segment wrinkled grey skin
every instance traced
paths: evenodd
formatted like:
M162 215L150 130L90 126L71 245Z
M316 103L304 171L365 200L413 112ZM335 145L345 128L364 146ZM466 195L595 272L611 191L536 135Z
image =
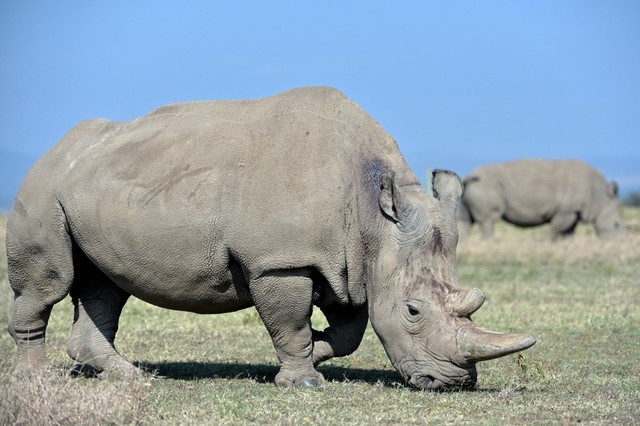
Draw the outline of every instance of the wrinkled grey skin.
M492 238L495 223L501 219L518 226L529 227L550 223L551 239L556 239L572 235L579 221L593 224L598 236L605 239L611 239L623 232L623 225L620 215L620 201L618 197L618 188L615 182L608 183L596 169L578 160L566 160L560 161L529 159L522 159L504 163L485 165L475 170L464 179L464 191L459 211L459 224L461 236L466 236L472 224L479 223L483 239Z
M314 366L327 359L352 353L361 341L369 317L392 362L405 379L418 388L471 387L476 381L475 363L525 349L536 341L530 336L493 334L476 327L469 317L485 301L481 291L459 289L455 270L457 235L454 208L463 188L458 177L447 171L434 171L433 194L426 193L400 154L395 140L358 106L336 90L328 88L300 88L261 100L187 103L167 106L133 122L87 121L78 125L33 167L20 190L8 220L7 241L9 279L16 296L9 329L18 346L18 368L46 365L45 330L52 306L71 293L76 310L67 352L73 359L107 373L136 374L136 368L116 351L114 344L120 313L130 294L160 307L208 314L234 311L254 305L270 334L281 366L275 382L280 386L319 386L325 382ZM313 304L320 306L330 325L324 332L310 329L310 316Z

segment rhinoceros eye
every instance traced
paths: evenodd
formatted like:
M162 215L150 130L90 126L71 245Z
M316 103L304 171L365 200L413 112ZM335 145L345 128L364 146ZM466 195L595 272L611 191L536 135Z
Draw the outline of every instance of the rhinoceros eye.
M422 329L425 323L423 320L428 308L422 300L409 299L411 300L405 300L405 308L406 310L402 318L403 325L407 332L414 334L421 332Z
M422 307L419 302L411 300L406 300L408 301L405 301L406 308L409 315L409 319L411 320L415 320L419 318L422 314Z

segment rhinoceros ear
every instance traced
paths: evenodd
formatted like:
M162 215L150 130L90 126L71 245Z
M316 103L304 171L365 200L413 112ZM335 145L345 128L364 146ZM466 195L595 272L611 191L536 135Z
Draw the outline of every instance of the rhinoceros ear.
M433 184L432 189L434 197L454 207L462 194L463 190L463 186L459 177L453 172L445 170L434 170L432 180Z
M419 185L399 185L393 172L385 172L381 178L379 200L379 206L383 213L387 217L400 227L402 231L406 233L413 232L421 232L419 227L425 223L424 216L418 208L410 201L410 194L411 188L417 188L421 190Z
M397 196L397 191L394 185L394 172L385 172L382 176L380 186L379 205L384 214L396 222L399 222L395 199Z

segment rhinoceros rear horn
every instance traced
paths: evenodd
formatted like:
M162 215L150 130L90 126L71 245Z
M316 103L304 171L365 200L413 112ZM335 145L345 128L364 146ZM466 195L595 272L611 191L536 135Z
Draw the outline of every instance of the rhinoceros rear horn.
M479 309L485 301L485 296L483 292L476 288L468 290L463 289L450 293L450 294L446 303L450 311L458 317L468 317Z
M455 206L463 191L463 186L461 180L455 173L445 170L433 170L432 188L434 197L455 207Z
M536 343L536 339L532 336L517 334L508 334L498 333L482 329L474 325L468 325L460 328L457 334L458 348L459 352L467 362L472 363L498 358L516 352L526 349L532 346Z

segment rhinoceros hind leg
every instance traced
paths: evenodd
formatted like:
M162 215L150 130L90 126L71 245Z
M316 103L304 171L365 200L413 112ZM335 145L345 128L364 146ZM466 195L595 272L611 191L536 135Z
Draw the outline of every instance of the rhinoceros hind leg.
M74 304L74 321L67 349L68 355L82 366L86 365L100 372L101 377L113 373L126 376L136 376L141 373L135 366L119 354L115 347L114 342L120 315L129 295L115 284L84 257L77 265L78 273L71 292ZM73 369L78 370L77 366Z
M325 380L322 374L316 371L313 365L313 347L310 320L312 304L312 283L310 271L302 270L276 271L250 281L250 289L256 308L272 339L281 367L275 379L276 385L280 387L307 386L319 387L324 385Z
M555 240L566 237L571 236L574 232L577 226L579 218L578 213L569 213L565 214L558 214L553 217L550 222L551 230L551 236L552 240Z
M45 345L45 339L47 324L53 306L49 305L41 306L35 298L20 295L15 298L12 318L9 323L8 330L10 334L14 339L17 345L18 351L17 361L15 367L15 373L19 374L37 370L44 370L48 364ZM35 309L32 309L33 306L39 306Z
M42 207L47 215L38 215L38 209L34 208L29 216L18 198L11 215L7 229L7 250L8 278L15 295L8 331L15 340L18 350L17 362L15 368L17 374L47 367L45 344L46 329L53 306L68 295L72 284L74 273L72 258L72 242L63 224L65 215L59 210L50 211Z

